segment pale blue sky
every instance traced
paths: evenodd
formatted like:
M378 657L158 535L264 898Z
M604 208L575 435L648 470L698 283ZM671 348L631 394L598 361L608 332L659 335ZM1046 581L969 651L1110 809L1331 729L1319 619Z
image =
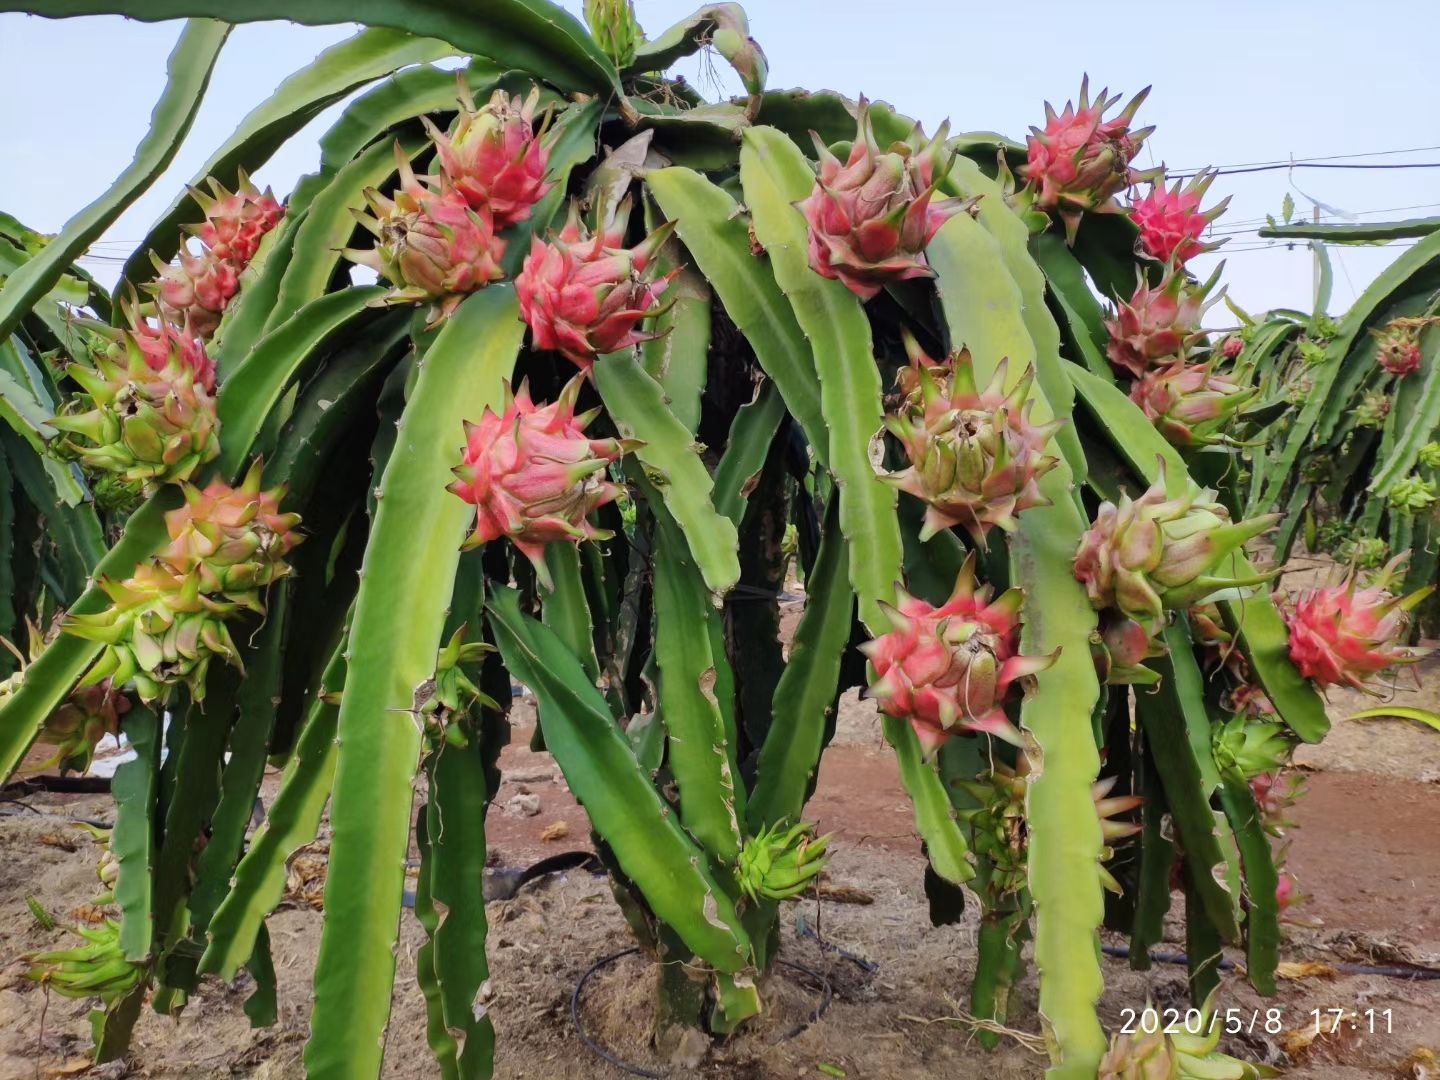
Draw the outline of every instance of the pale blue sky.
M1439 18L1433 0L1248 0L1183 4L1080 4L1050 0L980 5L922 0L890 5L854 0L750 0L751 27L770 57L772 87L807 86L883 98L930 127L948 115L957 129L992 129L1019 138L1042 117L1043 99L1059 104L1077 91L1082 73L1127 95L1150 83L1154 88L1138 119L1158 126L1142 162L1163 161L1176 168L1440 146L1432 54ZM102 191L129 160L162 86L165 62L179 24L142 24L109 17L53 21L3 13L0 17L0 207L49 232ZM122 256L137 239L221 140L280 80L352 29L261 24L237 27L222 55L195 127L170 172L114 226L94 255ZM1440 170L1327 170L1297 170L1293 183L1326 205L1374 220L1440 214ZM1235 237L1225 278L1235 299L1249 309L1309 305L1311 270L1307 251L1258 250L1254 234ZM1235 195L1221 228L1251 229L1266 212L1277 212L1291 179L1281 171L1220 177L1211 193ZM320 117L257 175L283 195L316 161L315 142L332 117ZM1338 257L1332 311L1341 311L1397 253L1392 249L1347 250ZM638 17L653 35L695 8L698 0L637 0ZM1355 160L1370 164L1440 160L1440 149ZM713 97L717 86L694 63L681 70ZM88 265L105 281L118 274L118 260L98 259ZM1311 204L1294 190L1301 213Z

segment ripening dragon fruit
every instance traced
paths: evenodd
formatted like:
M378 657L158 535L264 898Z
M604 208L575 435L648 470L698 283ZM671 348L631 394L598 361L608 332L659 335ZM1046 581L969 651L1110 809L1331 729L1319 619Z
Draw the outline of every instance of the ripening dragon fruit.
M1195 255L1214 249L1224 242L1205 244L1200 239L1206 228L1224 212L1230 201L1228 197L1208 211L1200 211L1201 201L1218 173L1204 169L1183 186L1179 180L1167 191L1162 177L1153 182L1149 194L1132 202L1129 215L1140 231L1139 246L1144 254L1163 263L1173 261L1182 265Z
M180 574L156 559L137 566L134 576L121 582L101 578L99 586L111 599L109 608L94 614L69 614L62 625L64 632L105 645L99 659L81 681L80 687L95 685L108 678L114 686L133 686L143 701L164 701L176 683L188 684L193 701L204 701L206 676L211 659L217 656L239 668L240 657L225 623L244 609L263 612L263 606L253 594L239 594L235 597L204 594L199 574Z
M1098 676L1108 685L1154 685L1160 681L1160 674L1143 664L1145 660L1165 655L1166 649L1149 627L1114 610L1101 612L1098 629L1091 643Z
M507 539L534 564L538 579L548 588L554 588L543 557L546 544L606 538L612 534L594 527L587 519L594 510L618 497L621 488L603 478L607 467L635 445L618 439L587 439L583 430L590 417L575 415L575 404L584 378L576 375L552 404L534 405L525 383L513 394L507 389L504 411L500 415L487 408L479 423L465 425L466 442L461 465L453 470L458 479L447 489L478 509L475 530L465 546L472 547L502 538Z
M1256 396L1258 389L1244 387L1222 374L1217 374L1213 363L1187 365L1182 361L1168 367L1146 369L1131 385L1130 396L1168 441L1178 447L1192 447L1225 441L1223 436L1216 434L1216 429Z
M1097 1080L1250 1080L1276 1075L1270 1067L1253 1065L1222 1053L1217 1047L1226 1026L1214 1018L1214 995L1213 991L1193 1020L1188 1015L1179 1022L1162 1027L1161 1011L1149 1005L1141 1012L1139 1024L1134 1030L1113 1035L1107 1052L1099 1063Z
M979 804L976 809L961 812L960 817L969 819L975 852L990 869L982 885L992 906L1028 887L1028 823L1026 813L1028 786L1033 776L1030 758L1021 750L1013 768L998 760L973 780L954 782ZM1137 795L1111 795L1119 779L1112 775L1092 783L1091 795L1105 845L1101 854L1101 864L1114 856L1110 844L1139 833L1140 825L1115 818L1139 808L1145 800ZM1101 885L1118 894L1122 886L1102 864L1098 868Z
M928 505L921 539L959 524L982 546L991 526L1013 531L1018 513L1050 503L1039 491L1038 481L1059 462L1044 451L1063 421L1034 424L1027 400L1035 374L1028 368L1008 393L1004 389L1008 375L1008 363L1002 360L985 389L978 389L970 353L962 349L942 364L927 357L907 331L903 336L912 363L898 372L897 383L906 396L900 412L886 416L886 426L904 446L911 468L884 478Z
M495 230L502 230L528 219L535 204L555 186L546 180L549 151L542 131L538 138L533 128L540 92L536 86L524 101L517 95L512 98L503 88L495 91L486 107L477 109L463 75L458 77L462 110L454 132L449 137L424 117L422 121L436 146L443 176L474 210L487 214Z
M157 279L146 287L157 298L162 316L172 314L177 325L207 341L218 328L224 313L240 288L239 273L233 264L203 245L198 256L182 245L178 253L177 264L165 264L151 251L151 258L157 272Z
M1105 121L1104 114L1121 96L1108 97L1106 89L1091 103L1086 75L1083 80L1077 106L1067 101L1064 111L1058 114L1047 101L1045 129L1032 127L1027 143L1028 158L1021 171L1034 193L1034 206L1041 210L1057 212L1063 220L1068 242L1073 244L1082 212L1114 213L1121 209L1114 196L1151 175L1133 170L1129 165L1154 127L1132 131L1129 126L1150 89L1143 89L1116 117Z
M432 326L448 317L466 296L503 277L504 240L497 236L490 211L483 207L477 210L443 176L433 185L418 179L397 142L395 152L401 182L392 200L373 187L363 193L373 215L351 210L357 221L377 238L378 244L372 249L345 249L344 256L374 270L396 286L384 299L391 304L436 303L426 324Z
M162 318L153 324L148 318L139 317L132 321L132 337L140 348L151 371L164 371L173 356L177 356L180 367L192 371L196 381L208 393L214 394L216 382L216 367L207 354L204 341L194 333L188 319Z
M884 605L893 629L860 647L870 662L870 697L875 698L884 714L910 722L926 752L933 752L951 736L961 731L984 732L1018 744L1020 736L1005 714L1005 704L1015 697L1021 679L1052 666L1058 656L1019 656L1019 614L1024 602L1022 590L1014 587L992 602L990 587L977 585L973 551L963 566L950 599L940 608L901 592L897 606Z
M1221 589L1261 584L1274 575L1229 579L1211 574L1224 558L1248 540L1274 525L1281 515L1272 514L1232 524L1224 507L1212 500L1209 493L1195 489L1175 498L1167 497L1164 473L1137 501L1123 494L1119 503L1103 502L1091 527L1084 533L1075 559L1074 572L1097 611L1112 608L1152 629L1162 618L1165 609L1184 608Z
M1402 378L1417 372L1422 365L1423 353L1417 335L1404 327L1398 327L1391 324L1383 332L1371 331L1377 339L1377 356L1380 366L1391 375Z
M286 489L261 490L262 463L256 460L238 488L216 480L203 489L182 485L186 504L164 515L170 542L157 556L178 574L198 573L204 592L233 594L265 587L289 573L286 556L303 539L298 531L299 515L278 511Z
M120 719L131 707L130 699L107 678L98 684L76 689L65 702L46 719L37 736L37 741L56 747L53 756L33 767L35 772L57 767L82 773L88 770L97 746L106 735L119 736Z
M536 236L515 283L522 315L532 331L534 348L558 351L587 373L596 356L614 352L653 338L635 328L653 313L652 309L678 269L663 277L655 277L655 257L673 230L673 223L663 224L632 249L620 248L631 209L627 198L601 232L590 236L580 221L578 206L572 204L565 228L547 243Z
M842 163L817 134L812 133L821 165L813 192L797 205L808 221L810 268L828 279L839 280L863 300L875 296L885 284L933 274L924 258L924 249L946 220L975 206L975 200L952 198L934 199L938 184L944 180L950 164L942 160L949 124L944 122L934 138L927 141L919 124L907 138L882 151L875 137L868 102L862 97L859 103L857 133L847 160Z
M1358 573L1352 568L1340 582L1307 591L1284 613L1289 629L1289 656L1303 675L1322 689L1334 685L1345 685L1371 693L1366 684L1381 672L1398 665L1414 663L1427 651L1400 645L1407 627L1409 611L1433 591L1433 585L1404 597L1392 597L1387 588L1399 574L1410 553L1404 552L1390 561L1371 584L1361 588Z
M202 350L188 352L183 341L171 337L167 362L156 370L137 333L126 333L122 347L97 356L95 369L79 364L70 365L67 372L86 391L85 399L68 402L65 413L51 420L51 425L69 436L56 444L57 452L76 459L89 473L112 474L121 485L136 492L161 484L183 481L219 454L219 423L212 391L214 372Z
M1206 310L1222 297L1224 290L1212 298L1208 297L1223 269L1223 263L1204 284L1197 284L1175 265L1168 265L1159 284L1152 288L1142 277L1128 302L1118 300L1115 314L1103 321L1110 338L1106 351L1111 363L1135 377L1140 377L1150 368L1170 366L1185 359L1190 348L1205 338L1200 322Z
M256 188L243 168L239 170L237 190L231 193L212 177L209 182L212 191L208 194L192 186L189 192L205 213L205 222L196 226L187 226L186 230L198 238L215 257L227 263L238 272L244 270L254 257L264 236L279 224L286 211L268 187L262 192Z

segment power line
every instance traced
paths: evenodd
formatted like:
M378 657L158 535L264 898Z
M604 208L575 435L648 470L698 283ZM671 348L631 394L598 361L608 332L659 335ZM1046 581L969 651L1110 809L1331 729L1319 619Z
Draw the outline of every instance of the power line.
M1420 147L1371 152L1317 156L1236 163L1218 166L1189 167L1175 170L1176 174L1182 173L1195 174L1207 168L1216 168L1224 170L1246 169L1257 166L1287 166L1293 163L1305 163L1344 160L1369 157L1390 156L1407 153L1414 153L1440 150L1440 146L1425 146Z
M1235 175L1283 170L1305 169L1352 170L1392 170L1440 168L1440 162L1361 164L1344 164L1305 162L1296 161L1279 164L1263 165L1246 168L1222 168L1217 171L1219 175ZM1177 180L1189 179L1198 174L1177 174L1167 178Z

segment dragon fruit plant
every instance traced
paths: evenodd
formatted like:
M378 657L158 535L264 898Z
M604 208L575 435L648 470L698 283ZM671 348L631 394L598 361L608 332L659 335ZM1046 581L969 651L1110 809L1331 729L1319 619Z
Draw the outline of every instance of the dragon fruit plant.
M1435 492L1440 455L1428 450L1440 431L1440 405L1428 390L1440 345L1440 292L1433 275L1440 262L1440 235L1430 221L1349 225L1285 224L1260 229L1261 236L1308 240L1318 255L1322 286L1316 312L1307 319L1290 311L1250 317L1244 332L1251 342L1245 363L1267 390L1253 405L1254 420L1237 429L1247 448L1246 513L1284 509L1287 518L1276 536L1276 559L1284 560L1301 540L1309 551L1327 553L1343 563L1369 568L1409 551L1403 579L1394 583L1398 593L1409 594L1440 581L1440 546L1436 542ZM1382 242L1400 237L1417 238L1344 314L1332 320L1325 313L1329 295L1329 245ZM1436 625L1434 604L1420 604L1412 628L1433 635Z
M1106 93L1048 113L1027 143L920 127L877 100L765 90L766 60L737 4L715 4L648 40L624 0L586 3L587 27L546 0L490 0L484 5L308 3L306 22L377 21L287 81L226 139L129 260L112 296L72 264L169 161L192 120L229 26L268 12L195 0L138 164L58 237L41 238L3 216L0 411L0 632L14 639L28 616L55 632L0 699L0 774L13 772L40 738L79 763L96 732L119 727L136 753L117 778L112 875L124 980L97 1017L97 1057L119 1057L142 1002L174 1015L206 974L253 977L250 1016L273 1020L277 1004L265 921L282 897L286 858L315 837L328 804L332 835L306 1070L321 1079L380 1075L406 882L427 941L415 957L441 1076L490 1076L493 1017L511 1006L485 963L484 822L516 682L538 702L537 736L588 813L620 904L655 972L657 1050L736 1030L765 1010L787 902L809 895L842 845L806 812L840 695L861 687L895 756L926 849L932 914L949 919L968 884L984 905L973 1008L999 1024L1031 941L1055 1077L1094 1077L1109 1044L1096 1012L1102 922L1131 935L1137 963L1158 940L1176 866L1194 941L1245 945L1249 980L1268 993L1277 959L1277 874L1252 784L1326 729L1323 707L1245 545L1274 521L1244 506L1228 428L1249 415L1256 337L1231 350L1198 325L1218 286L1185 270L1203 236L1205 182L1139 194L1140 94L1118 113ZM359 90L322 140L318 168L280 198L247 179L321 110ZM747 96L706 103L669 65L708 46L736 68ZM808 594L793 642L781 647L778 596L793 556ZM251 831L251 811L267 761L286 768L264 825ZM116 0L86 9L151 18L152 5ZM37 15L72 15L75 4L28 0ZM1215 972L1191 976L1202 1001Z

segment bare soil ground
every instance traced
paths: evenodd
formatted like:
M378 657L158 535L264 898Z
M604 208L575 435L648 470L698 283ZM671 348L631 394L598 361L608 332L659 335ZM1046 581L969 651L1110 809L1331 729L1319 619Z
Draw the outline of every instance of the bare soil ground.
M871 707L852 698L843 703L836 743L826 758L809 814L837 833L836 853L823 897L786 905L781 958L824 973L835 996L822 1020L793 1035L817 1001L814 987L782 970L768 991L773 1009L760 1025L712 1051L700 1069L670 1068L665 1075L760 1079L823 1076L828 1065L852 1078L1035 1077L1044 1071L1033 971L1021 986L1010 1023L1029 1038L1008 1039L992 1054L978 1048L962 1018L975 944L973 923L931 928L922 886L923 864L908 805ZM1260 999L1233 970L1222 992L1224 1007L1261 1014L1253 1031L1228 1042L1237 1054L1287 1067L1289 1076L1328 1080L1388 1076L1431 1077L1423 1052L1440 1049L1440 983L1337 973L1328 965L1408 960L1440 966L1440 735L1407 724L1344 722L1369 700L1337 693L1330 704L1336 730L1322 746L1304 751L1310 790L1299 806L1290 866L1308 898L1287 925L1284 959L1297 965L1275 999ZM513 898L489 904L499 1078L618 1080L626 1074L590 1054L568 1019L571 990L592 962L631 944L604 879L580 870L535 881ZM50 996L23 978L15 956L54 942L26 913L27 893L66 916L94 896L96 849L70 820L110 815L108 798L48 795L0 809L0 1080L72 1075L83 1067L88 1043L87 1004ZM309 981L323 921L298 873L294 892L270 923L280 984L281 1018L273 1028L252 1031L240 1007L250 987L207 981L178 1021L145 1013L128 1064L88 1075L181 1078L298 1078L310 1004ZM495 863L520 868L556 852L588 848L588 828L551 759L526 750L534 715L522 706L504 759L505 779L489 818ZM648 1045L650 967L632 956L597 976L587 989L584 1020L594 1036L623 1058L659 1068ZM396 986L384 1075L395 1080L438 1076L425 1044L423 1003L413 978L413 957L424 936L408 911L402 919ZM1160 964L1145 973L1107 956L1102 1014L1110 1028L1147 1000L1184 1007L1184 967ZM1400 679L1396 702L1440 707L1440 663L1426 663L1420 681ZM1316 1008L1360 1013L1362 1030L1305 1044ZM875 970L816 945L813 930ZM321 869L328 840L323 834L304 865ZM1184 946L1178 922L1167 936L1178 953ZM1366 1010L1375 1010L1375 1032L1367 1031Z

